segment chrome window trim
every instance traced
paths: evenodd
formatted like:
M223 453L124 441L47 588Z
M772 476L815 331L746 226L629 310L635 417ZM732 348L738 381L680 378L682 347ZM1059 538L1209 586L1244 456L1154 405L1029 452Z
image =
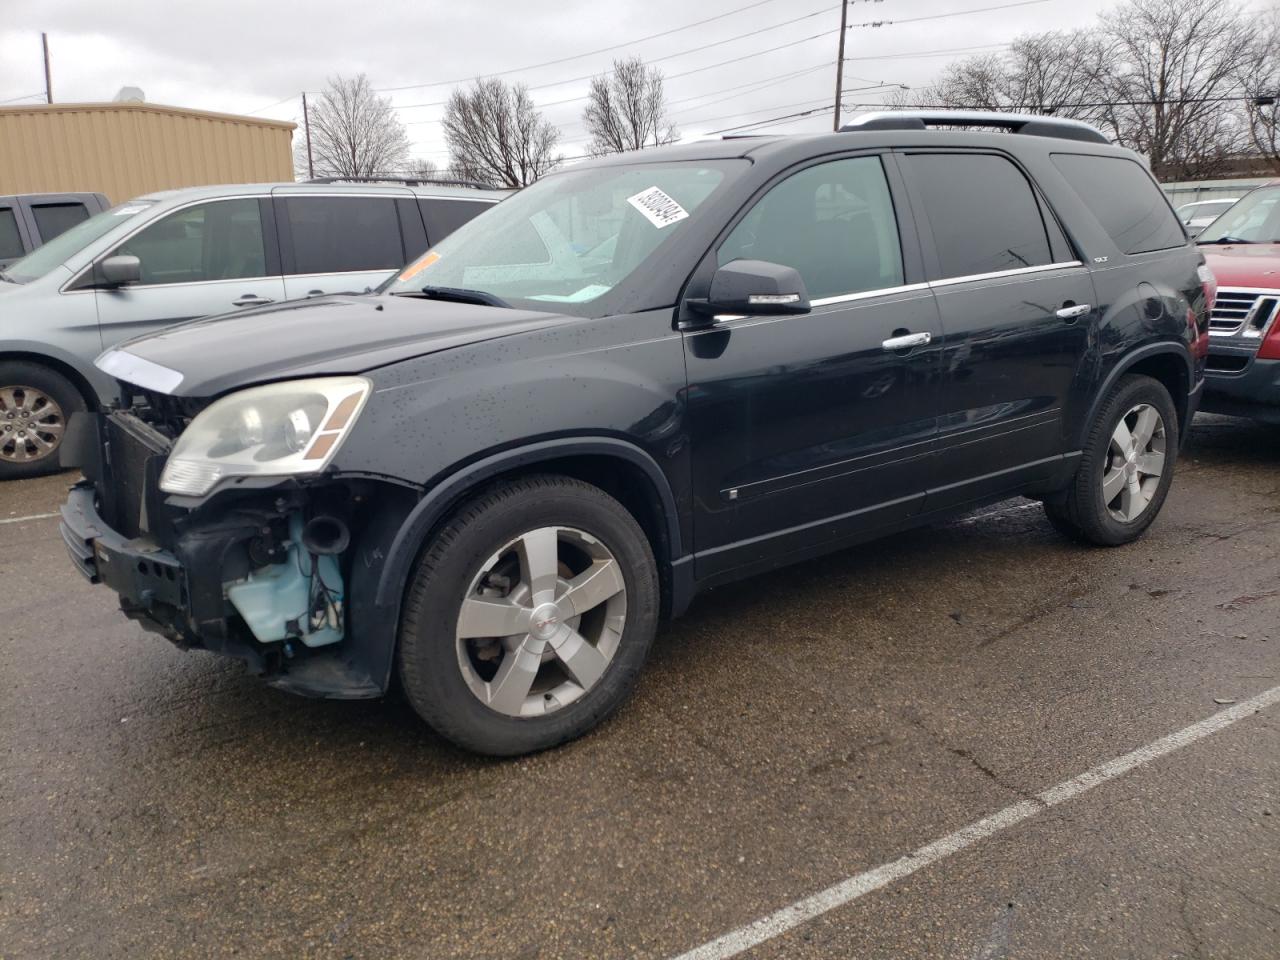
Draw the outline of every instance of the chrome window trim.
M963 283L1027 275L1035 273L1079 267L1085 267L1082 261L1074 260L1043 265L1039 265L1000 271L946 278L928 281L927 285L934 288L954 285Z
M855 301L888 294L916 291L925 289L930 285L925 282L900 285L816 299L810 302L811 307L815 307Z
M1043 265L908 284L816 299L809 302L812 308L857 301L895 294L915 292L970 282L1021 276L1056 270L1086 267L1083 262L1076 260ZM774 322L781 319L804 316L803 314L780 315L744 315L723 314L714 316L716 323L753 319L757 322Z

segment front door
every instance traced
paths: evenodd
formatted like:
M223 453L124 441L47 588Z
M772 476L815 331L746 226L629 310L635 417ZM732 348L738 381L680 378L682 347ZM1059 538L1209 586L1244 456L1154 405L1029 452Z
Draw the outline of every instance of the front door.
M263 214L269 215L266 201L251 197L208 201L187 206L166 215L140 230L107 255L132 255L140 258L141 282L120 287L98 289L95 294L104 347L195 318L263 305L284 299L284 288L274 236Z
M885 342L911 334L939 336L935 298L919 280L918 254L908 218L897 216L881 156L858 156L823 162L790 174L768 190L741 219L715 253L721 265L737 259L765 260L792 266L801 273L814 308L804 316L727 318L715 327L686 334L688 412L692 446L696 572L700 579L757 569L909 517L921 504L926 484L923 468L935 432L934 385L939 350L930 344L894 349Z
M1076 259L1051 212L1019 167L1003 154L923 152L901 157L921 232L928 273L937 300L943 332L937 455L931 466L926 510L955 508L996 497L1056 472L1064 452L1064 413L1080 375L1096 318L1093 282L1088 269Z

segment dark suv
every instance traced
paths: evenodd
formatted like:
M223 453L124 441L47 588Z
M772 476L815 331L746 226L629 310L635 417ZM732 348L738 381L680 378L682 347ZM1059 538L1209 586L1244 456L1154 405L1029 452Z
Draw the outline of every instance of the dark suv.
M1079 122L1004 115L889 114L822 136L730 138L596 160L551 175L466 224L370 296L336 296L189 324L109 350L98 363L122 383L123 408L77 418L66 443L86 475L64 506L62 532L79 570L119 592L124 612L179 644L242 658L279 688L331 698L379 697L398 675L413 706L439 733L474 751L516 755L577 737L615 709L633 686L661 618L681 614L697 591L1019 494L1043 499L1051 523L1073 538L1107 546L1133 541L1153 520L1167 495L1181 438L1199 399L1208 326L1202 260L1140 160Z

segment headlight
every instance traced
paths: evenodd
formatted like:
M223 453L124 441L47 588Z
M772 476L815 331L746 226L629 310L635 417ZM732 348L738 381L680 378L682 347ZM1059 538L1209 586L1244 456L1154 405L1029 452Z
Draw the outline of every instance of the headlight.
M225 477L280 476L316 473L327 467L361 412L371 388L370 381L360 377L335 377L283 382L247 389L220 399L198 414L178 439L168 459L159 483L162 490L173 494L203 496Z

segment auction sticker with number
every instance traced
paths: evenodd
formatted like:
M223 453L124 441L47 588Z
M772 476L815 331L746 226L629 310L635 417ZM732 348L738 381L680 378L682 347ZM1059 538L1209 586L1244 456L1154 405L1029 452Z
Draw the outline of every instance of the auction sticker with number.
M655 185L628 198L628 202L656 227L660 229L687 218L689 214L679 203Z

